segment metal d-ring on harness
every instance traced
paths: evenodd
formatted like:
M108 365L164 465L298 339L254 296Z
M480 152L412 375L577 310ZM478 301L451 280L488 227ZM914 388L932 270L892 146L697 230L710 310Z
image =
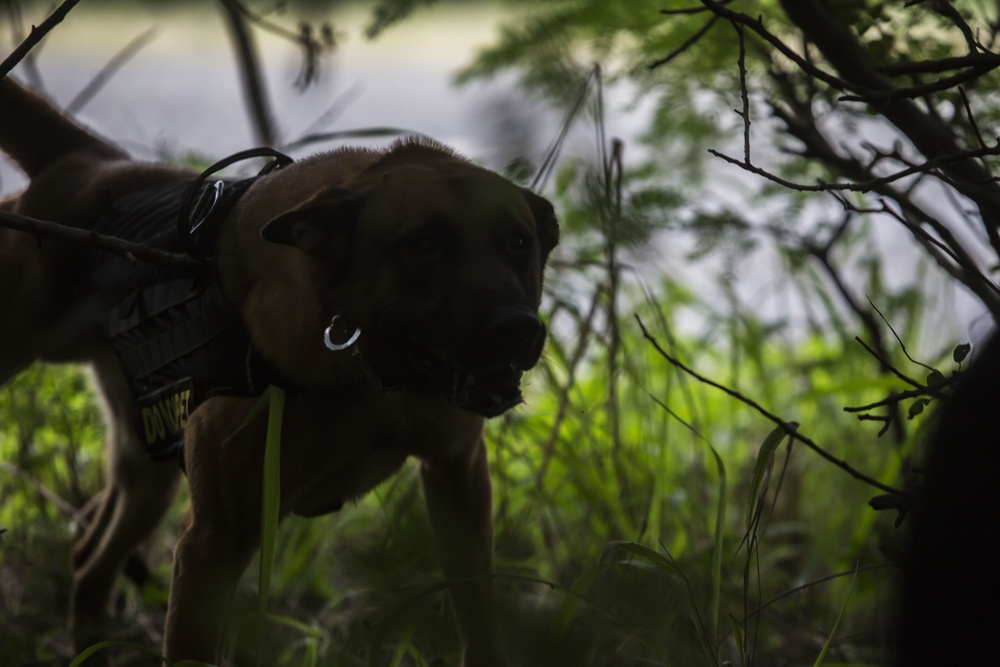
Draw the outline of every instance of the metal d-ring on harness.
M353 324L353 330L349 334L344 342L340 343L334 342L334 337L337 332L339 322L346 325L345 330L350 330L351 324L347 318L340 314L335 314L332 318L330 323L323 332L323 340L326 347L333 352L339 352L351 349L351 356L372 383L375 389L381 393L385 394L402 389L399 383L387 384L381 379L365 358L356 344L361 335L361 327Z
M178 214L177 237L182 249L193 258L206 262L213 257L219 224L235 203L257 178L294 163L292 158L272 148L262 147L238 152L213 164L190 183L183 196ZM257 157L274 158L258 172L257 176L234 182L217 181L201 190L207 180L217 172L235 163Z
M258 396L267 385L288 383L255 349L240 314L225 294L212 259L216 253L217 237L223 220L257 178L216 180L212 174L233 163L252 157L272 158L261 174L292 163L291 158L268 148L240 152L217 163L195 178L151 185L107 202L92 227L96 231L171 252L182 250L201 262L201 269L177 271L131 263L98 250L88 253L82 267L80 289L94 294L107 304L99 323L132 391L136 433L143 451L154 460L181 458L183 433L188 418L202 401L213 396Z

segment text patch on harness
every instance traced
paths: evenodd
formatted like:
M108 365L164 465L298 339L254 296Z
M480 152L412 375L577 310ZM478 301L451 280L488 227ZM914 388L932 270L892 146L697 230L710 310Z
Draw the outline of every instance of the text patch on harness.
M171 385L150 393L137 399L136 404L138 411L144 450L148 452L158 452L172 449L181 438L190 413L194 405L194 382L192 378L185 378Z
M183 431L190 416L202 401L217 395L258 396L266 385L279 380L253 347L238 311L228 300L212 264L208 262L196 272L139 264L94 248L88 268L86 288L104 296L108 307L100 324L134 395L134 422L143 451L154 460L175 460L182 457ZM175 253L181 250L176 231L177 212L187 181L135 192L112 203L95 226L95 231ZM229 190L243 191L235 183Z

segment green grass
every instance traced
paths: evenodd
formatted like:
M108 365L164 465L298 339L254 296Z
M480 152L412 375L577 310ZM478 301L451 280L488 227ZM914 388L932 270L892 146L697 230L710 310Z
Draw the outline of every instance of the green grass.
M500 614L514 664L632 665L795 664L815 661L884 663L892 572L878 550L880 540L892 534L891 517L878 516L865 504L874 491L773 430L774 426L745 405L677 371L660 357L627 318L621 318L618 375L609 379L606 347L597 336L582 355L574 354L581 323L562 309L549 319L569 318L574 326L560 325L542 366L528 377L528 404L488 424L495 490ZM414 468L410 465L367 498L329 518L286 521L278 531L269 589L269 617L262 634L255 617L256 564L243 580L248 604L235 641L252 654L262 638L261 665L414 665L456 661L457 637L433 552ZM92 399L77 369L35 368L1 393L0 456L6 464L0 476L3 577L31 589L20 594L9 585L0 587L6 665L68 656L62 621L68 578L66 559L72 524L67 507L81 504L101 483L100 429ZM762 341L752 362L732 364L732 351L707 347L694 338L675 344L676 354L703 372L761 400L772 411L801 423L801 430L873 477L895 483L906 448L875 440L875 428L843 414L839 408L883 397L887 388L865 355L812 339L790 346ZM120 618L122 628L161 623L163 589L138 593L124 584ZM169 552L184 499L147 552L161 582L168 581ZM667 339L662 325L680 314L662 311L653 335ZM155 650L151 637L124 633L126 639ZM609 407L609 387L617 398L615 417ZM845 590L859 566L848 604ZM816 579L823 582L781 596Z
M894 571L883 556L897 541L894 515L874 512L866 503L879 492L796 441L750 405L679 370L645 337L636 315L662 350L695 371L756 402L830 455L883 484L905 486L901 474L924 422L903 420L904 430L877 438L880 423L862 422L842 408L874 402L903 387L852 339L855 332L821 282L802 280L794 284L814 306L807 326L798 330L759 318L726 287L720 304L696 297L682 286L624 264L633 257L609 238L611 206L581 203L589 194L573 189L588 178L580 170L563 175L557 194L569 228L542 310L552 332L543 361L525 379L526 404L487 424L495 504L498 612L512 665L665 665L886 664ZM364 499L327 518L285 520L262 562L252 564L243 580L241 616L234 620L233 652L265 666L456 665L458 640L412 464ZM64 628L73 515L101 487L103 476L99 412L81 369L38 367L0 391L0 580L0 664L50 664L72 658ZM108 646L124 665L157 649L169 576L169 554L187 501L184 493L144 553L159 582L139 591L124 583L107 640L140 646ZM919 294L891 295L873 283L870 293L907 341L918 335L926 310ZM266 602L267 618L261 627L257 601ZM896 348L892 362L913 371Z

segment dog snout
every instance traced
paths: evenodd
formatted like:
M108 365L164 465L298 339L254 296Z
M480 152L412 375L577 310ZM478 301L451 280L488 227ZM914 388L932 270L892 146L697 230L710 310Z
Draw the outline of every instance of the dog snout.
M537 363L540 357L546 333L546 327L535 313L527 310L505 308L495 313L485 332L484 347L494 363L509 363L521 370L530 369Z

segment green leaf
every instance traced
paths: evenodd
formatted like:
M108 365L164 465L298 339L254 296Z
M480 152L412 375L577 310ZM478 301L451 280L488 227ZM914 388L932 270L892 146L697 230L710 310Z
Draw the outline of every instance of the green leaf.
M744 630L738 619L730 613L726 615L728 616L731 631L737 643L740 657L746 656L745 641L745 635Z
M777 427L768 435L760 446L754 466L750 489L750 496L748 500L746 511L746 529L750 529L758 509L758 505L762 503L766 487L761 494L761 487L765 476L765 472L769 470L775 451L782 441L789 433L782 427ZM797 428L798 423L792 422L792 426Z
M967 343L964 343L957 346L956 347L953 352L953 358L956 363L962 363L967 357L971 350L971 344Z
M914 402L910 407L908 411L908 419L912 419L917 416L921 414L926 406L931 402L927 399L919 399Z
M660 570L673 576L683 576L676 564L660 553L650 548L640 544L632 542L620 541L612 541L605 550L605 556L613 549L620 549L646 559Z

